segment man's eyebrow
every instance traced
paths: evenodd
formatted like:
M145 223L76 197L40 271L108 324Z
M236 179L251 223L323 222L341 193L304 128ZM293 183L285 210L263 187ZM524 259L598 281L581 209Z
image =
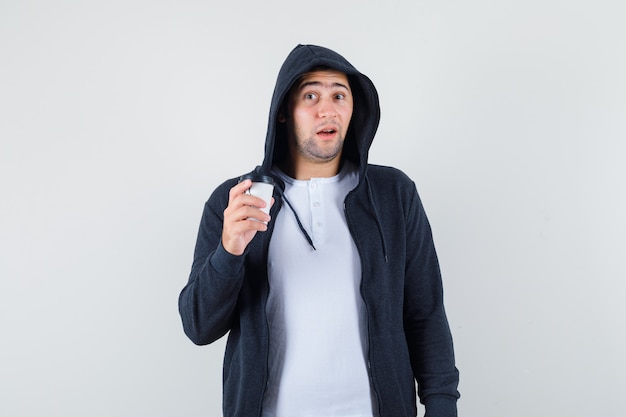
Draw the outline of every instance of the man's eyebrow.
M346 85L342 83L338 82L335 82L331 84L327 84L323 83L320 81L307 81L299 85L298 89L301 90L307 87L311 86L334 87L338 87L346 89L348 91L350 91L350 88Z

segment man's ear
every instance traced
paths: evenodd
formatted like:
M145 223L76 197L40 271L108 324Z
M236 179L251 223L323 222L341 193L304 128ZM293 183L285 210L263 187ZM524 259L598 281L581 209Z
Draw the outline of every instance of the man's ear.
M289 114L288 108L287 99L285 99L279 108L277 120L280 123L285 123L287 119L287 115Z

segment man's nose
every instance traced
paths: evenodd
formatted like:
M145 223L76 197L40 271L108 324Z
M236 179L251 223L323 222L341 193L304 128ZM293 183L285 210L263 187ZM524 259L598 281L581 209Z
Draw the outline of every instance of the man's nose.
M325 99L320 101L318 109L318 116L322 118L334 117L337 114L335 106L331 99Z

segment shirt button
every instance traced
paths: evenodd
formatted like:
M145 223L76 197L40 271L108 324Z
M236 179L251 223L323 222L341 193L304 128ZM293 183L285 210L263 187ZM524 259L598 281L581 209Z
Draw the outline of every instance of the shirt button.
M318 202L314 202L313 205L315 207L319 207L320 205L320 203Z
M312 189L316 189L318 185L316 182L312 182L310 186Z

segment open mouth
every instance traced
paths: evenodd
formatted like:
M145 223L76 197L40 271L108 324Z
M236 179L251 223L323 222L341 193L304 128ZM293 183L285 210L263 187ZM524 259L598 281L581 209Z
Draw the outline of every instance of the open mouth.
M317 132L318 135L322 137L330 137L334 135L337 131L336 129L332 128L326 128Z

